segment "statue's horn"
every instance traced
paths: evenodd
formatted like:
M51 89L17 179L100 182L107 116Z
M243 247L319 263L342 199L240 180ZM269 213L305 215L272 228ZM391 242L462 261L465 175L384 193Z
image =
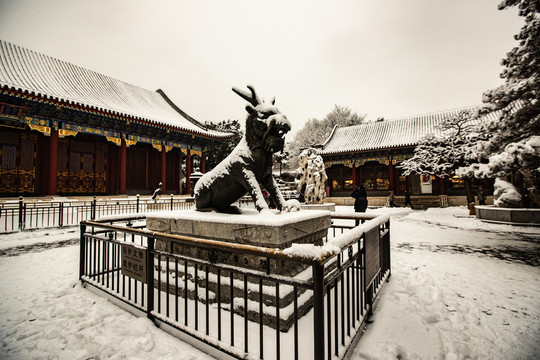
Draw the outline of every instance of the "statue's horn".
M256 94L254 87L251 85L247 85L248 88L251 92L251 94L243 90L239 89L235 87L232 87L233 92L234 92L247 101L252 105L255 106L259 105L261 102L257 95Z

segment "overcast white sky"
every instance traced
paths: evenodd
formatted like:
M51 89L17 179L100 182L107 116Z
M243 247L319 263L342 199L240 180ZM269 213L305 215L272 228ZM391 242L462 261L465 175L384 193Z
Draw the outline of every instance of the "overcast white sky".
M368 119L401 117L480 104L482 93L502 83L500 61L516 43L513 37L523 24L516 10L497 11L498 0L354 0L310 1L204 0L184 1L94 0L60 1L0 0L0 38L151 90L162 89L182 109L200 121L245 120L244 101L230 90L232 86L243 87L251 82L261 97L268 99L276 95L276 105L292 121L294 133L310 118L322 119L337 104L349 107L359 114L367 114Z

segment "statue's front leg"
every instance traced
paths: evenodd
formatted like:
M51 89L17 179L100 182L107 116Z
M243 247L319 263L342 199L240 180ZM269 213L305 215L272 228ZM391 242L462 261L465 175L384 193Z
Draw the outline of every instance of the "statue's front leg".
M265 209L269 210L268 205L263 195L262 191L253 171L246 168L242 169L244 184L244 186L253 199L256 208L259 212Z

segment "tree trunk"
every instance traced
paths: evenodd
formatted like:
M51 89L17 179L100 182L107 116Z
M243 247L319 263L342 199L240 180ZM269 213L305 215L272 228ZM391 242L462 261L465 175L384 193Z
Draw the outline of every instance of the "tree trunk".
M475 200L472 188L472 180L469 178L463 178L466 191L467 201L467 205L469 209L469 215L475 215L475 210L474 206L475 204Z

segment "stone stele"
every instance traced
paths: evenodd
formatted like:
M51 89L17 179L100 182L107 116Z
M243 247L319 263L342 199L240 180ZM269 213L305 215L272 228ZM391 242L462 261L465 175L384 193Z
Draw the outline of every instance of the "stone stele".
M147 215L147 228L153 231L222 241L226 242L272 248L285 249L295 243L321 245L331 223L330 211L305 211L270 214L253 210L244 210L241 215L211 212L203 213L193 210L179 212L174 211L152 213ZM279 260L272 260L269 265L266 258L232 252L218 252L206 249L187 246L167 241L160 241L156 243L156 250L168 251L197 259L228 264L286 275L294 275L302 269L293 263Z

